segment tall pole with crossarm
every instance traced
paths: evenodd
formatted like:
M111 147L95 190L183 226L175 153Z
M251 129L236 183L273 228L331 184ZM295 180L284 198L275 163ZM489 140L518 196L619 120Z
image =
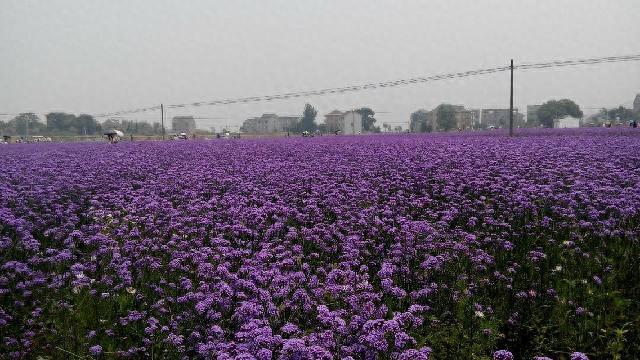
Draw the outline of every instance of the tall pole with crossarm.
M162 103L161 105L161 123L162 139L165 140L165 136L164 119L164 108Z
M513 74L514 70L513 59L511 59L510 66L510 77L511 75L510 82L510 103L509 122L509 136L513 136Z

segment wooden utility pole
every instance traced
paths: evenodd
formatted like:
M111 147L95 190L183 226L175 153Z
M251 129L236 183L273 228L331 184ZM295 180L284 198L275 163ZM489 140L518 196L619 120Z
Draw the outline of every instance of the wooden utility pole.
M514 73L513 59L511 59L510 68L510 73L511 77L510 84L510 104L509 123L509 136L513 136L513 71Z
M162 103L161 106L161 125L162 135L162 139L165 140L165 136L164 119L164 108Z

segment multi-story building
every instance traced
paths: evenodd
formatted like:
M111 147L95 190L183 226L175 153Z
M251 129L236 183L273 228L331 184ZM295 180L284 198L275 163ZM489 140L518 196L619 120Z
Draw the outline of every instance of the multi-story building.
M363 133L362 115L355 111L350 111L342 112L338 110L335 110L325 115L325 122L327 131L332 133L338 131L343 134L350 135Z
M460 129L471 129L478 123L478 114L476 110L465 109L463 105L452 105L454 110L455 128ZM440 130L440 126L438 124L438 106L436 108L430 111L426 112L420 121L412 122L410 125L412 132L418 132Z
M193 133L196 128L196 124L195 120L193 116L175 116L172 120L172 131L176 133Z
M294 130L300 120L300 116L279 116L273 113L266 113L259 117L250 118L244 121L240 131L252 134L266 134L285 133Z
M509 128L509 109L482 109L480 110L474 110L479 123L486 127L505 128ZM524 123L524 115L520 113L517 108L514 108L514 126L522 126Z
M477 122L477 114L472 110L466 109L462 106L456 106L458 107L455 112L456 126L459 129L463 130L468 129L472 129Z
M633 105L633 110L636 112L640 112L640 94L637 94L634 100Z

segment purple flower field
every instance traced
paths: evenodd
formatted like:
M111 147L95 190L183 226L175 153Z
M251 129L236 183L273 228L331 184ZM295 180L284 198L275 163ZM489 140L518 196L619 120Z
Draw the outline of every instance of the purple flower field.
M71 354L91 358L341 359L570 359L632 358L640 353L640 132L598 130L533 132L511 139L499 133L484 135L465 134L298 138L265 140L16 145L0 147L0 358L74 358Z

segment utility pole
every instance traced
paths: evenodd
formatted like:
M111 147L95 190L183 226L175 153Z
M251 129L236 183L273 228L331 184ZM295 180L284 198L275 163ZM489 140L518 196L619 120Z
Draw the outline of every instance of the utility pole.
M509 123L509 136L512 137L513 135L513 74L514 70L513 59L511 59L510 68L510 73L511 77L510 84L510 104Z
M161 125L162 135L162 139L165 140L165 136L164 119L164 108L162 103L161 106Z

